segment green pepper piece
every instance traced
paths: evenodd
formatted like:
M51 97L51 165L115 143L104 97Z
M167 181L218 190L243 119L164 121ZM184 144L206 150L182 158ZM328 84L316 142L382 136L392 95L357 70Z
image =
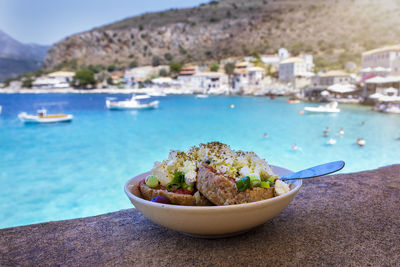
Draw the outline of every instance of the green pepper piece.
M260 187L263 188L270 188L270 183L268 182L263 181L260 183Z
M274 183L275 181L275 177L269 177L267 180L270 182Z
M249 176L250 180L250 186L251 188L260 186L261 180L260 178L254 175L250 175L252 176Z
M173 191L172 190L181 188L182 186L185 182L185 176L183 172L180 172L178 171L174 173L174 177L172 181L166 185L166 189L169 191Z
M250 187L250 180L249 176L246 176L236 181L236 186L239 191L244 191L248 188Z

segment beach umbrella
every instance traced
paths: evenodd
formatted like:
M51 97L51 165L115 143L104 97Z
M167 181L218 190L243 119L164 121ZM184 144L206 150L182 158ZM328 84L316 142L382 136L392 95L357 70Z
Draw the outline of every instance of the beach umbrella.
M320 93L322 97L323 96L328 96L331 94L326 90L325 90Z

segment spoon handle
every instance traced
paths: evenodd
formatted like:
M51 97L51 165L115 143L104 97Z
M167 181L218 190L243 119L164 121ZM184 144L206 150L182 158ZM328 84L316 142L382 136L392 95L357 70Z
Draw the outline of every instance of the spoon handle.
M333 162L327 163L309 168L295 173L293 173L280 177L281 180L304 179L311 178L313 178L329 174L340 170L345 166L345 162L343 161L335 161Z

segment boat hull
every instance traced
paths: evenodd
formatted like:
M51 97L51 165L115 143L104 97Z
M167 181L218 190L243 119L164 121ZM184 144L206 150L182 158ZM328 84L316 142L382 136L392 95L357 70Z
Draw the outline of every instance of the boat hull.
M21 114L18 116L21 121L25 123L41 123L39 124L51 123L68 122L72 121L74 115L68 114L60 116L52 116L42 117L31 115L25 114Z
M340 109L323 109L316 107L305 107L304 110L305 111L313 113L336 113L340 112Z
M158 105L159 101L154 101L150 103L146 104L137 104L133 105L125 104L120 104L117 102L112 102L108 100L107 99L106 104L107 108L111 110L139 110L154 109L158 107Z

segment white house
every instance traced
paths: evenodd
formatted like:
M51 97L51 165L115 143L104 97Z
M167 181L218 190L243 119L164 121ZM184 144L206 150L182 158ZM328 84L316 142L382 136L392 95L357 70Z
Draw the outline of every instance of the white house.
M199 93L208 94L213 94L228 93L229 89L229 86L228 77L226 74L218 72L200 72L193 75L192 78L191 84L193 87L201 89Z
M60 88L69 88L75 74L74 72L58 71L56 72L50 73L44 76L42 76L38 78L33 81L32 86L33 89L39 89Z
M284 82L294 82L296 76L299 76L307 72L307 68L306 63L303 58L297 57L292 57L284 60L280 62L279 67L279 81Z

